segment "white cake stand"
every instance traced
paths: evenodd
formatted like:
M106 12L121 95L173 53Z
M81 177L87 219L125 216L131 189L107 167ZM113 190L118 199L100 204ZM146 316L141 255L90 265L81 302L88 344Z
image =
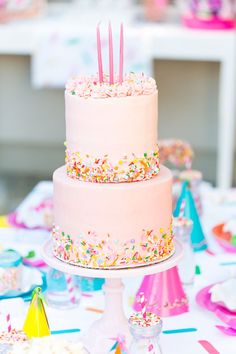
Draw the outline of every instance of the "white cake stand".
M149 275L167 270L177 265L183 254L183 249L180 243L175 239L175 252L170 258L157 264L125 269L115 269L111 270L103 269L91 269L70 265L57 259L52 252L52 241L50 240L45 243L42 250L42 256L46 263L53 268L69 274L87 277L98 278L105 278L106 280L103 288L105 293L105 307L104 312L101 318L92 324L88 332L84 337L84 343L90 352L92 354L104 354L108 353L115 341L110 338L115 338L119 335L125 335L127 343L129 343L130 337L128 326L128 322L125 316L123 308L123 301L122 296L124 287L121 278L124 277L135 277Z

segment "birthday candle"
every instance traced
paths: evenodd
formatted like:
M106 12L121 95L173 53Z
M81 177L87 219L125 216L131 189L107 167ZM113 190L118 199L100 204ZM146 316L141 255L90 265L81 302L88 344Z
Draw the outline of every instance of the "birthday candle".
M122 22L120 29L120 55L119 72L119 83L122 84L123 80L123 71L124 55L124 43L123 28L123 24Z
M109 23L109 70L110 84L114 84L114 72L113 55L113 45L112 32L111 23Z
M99 81L101 84L103 81L103 72L102 59L101 44L100 29L98 24L97 29L97 49L98 65Z

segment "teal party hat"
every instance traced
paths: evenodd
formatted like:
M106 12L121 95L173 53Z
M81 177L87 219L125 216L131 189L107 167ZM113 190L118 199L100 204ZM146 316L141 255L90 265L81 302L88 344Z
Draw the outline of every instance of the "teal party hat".
M174 211L174 215L175 217L179 216L182 207L184 204L183 215L185 217L191 219L193 223L193 227L191 235L191 239L192 245L194 251L200 251L205 250L208 246L205 238L200 220L191 191L188 186L188 182L184 182L182 188L180 196L177 202L176 207Z
M173 214L174 217L178 217L180 215L180 211L184 201L185 201L185 205L186 203L186 192L188 184L187 180L182 183L182 187L180 195L176 203L176 206L174 211ZM185 216L185 215L186 214L182 215Z

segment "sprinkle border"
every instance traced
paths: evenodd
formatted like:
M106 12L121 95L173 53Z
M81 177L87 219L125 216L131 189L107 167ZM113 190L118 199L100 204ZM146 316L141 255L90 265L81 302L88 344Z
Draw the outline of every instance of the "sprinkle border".
M67 173L69 177L83 181L95 183L109 183L132 182L148 180L159 174L159 170L160 172L158 145L155 150L151 152L144 152L142 156L136 156L134 153L130 156L125 155L120 159L114 163L109 159L109 155L105 155L101 157L97 157L88 155L84 155L79 152L72 152L68 147L66 150L66 158L65 158Z
M125 242L121 242L112 238L110 234L105 235L105 237L100 237L94 232L88 231L86 235L79 235L76 237L72 237L61 230L59 226L54 226L52 233L53 243L53 252L56 257L61 260L74 265L92 268L109 269L133 267L157 263L168 258L173 254L174 250L172 227L172 221L167 231L162 228L158 231L150 230L143 230L141 236L138 241L133 238L130 239Z

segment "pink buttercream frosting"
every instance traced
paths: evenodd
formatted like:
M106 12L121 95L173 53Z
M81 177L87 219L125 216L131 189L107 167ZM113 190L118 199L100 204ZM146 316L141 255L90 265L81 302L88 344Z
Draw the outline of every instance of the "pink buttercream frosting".
M156 83L154 79L145 75L142 72L141 74L129 73L124 76L124 81L120 84L117 76L115 79L115 83L111 85L109 82L109 75L104 75L102 84L99 82L98 75L90 76L80 76L74 77L69 80L66 85L66 92L80 97L89 98L89 97L96 98L122 97L131 96L136 96L153 94L156 90Z
M54 190L54 221L56 226L53 231L54 255L65 262L81 266L96 268L123 268L150 264L158 262L167 258L173 253L174 249L172 229L172 174L166 167L161 166L159 175L148 180L134 183L93 183L76 180L67 176L65 165L55 171L53 176Z

